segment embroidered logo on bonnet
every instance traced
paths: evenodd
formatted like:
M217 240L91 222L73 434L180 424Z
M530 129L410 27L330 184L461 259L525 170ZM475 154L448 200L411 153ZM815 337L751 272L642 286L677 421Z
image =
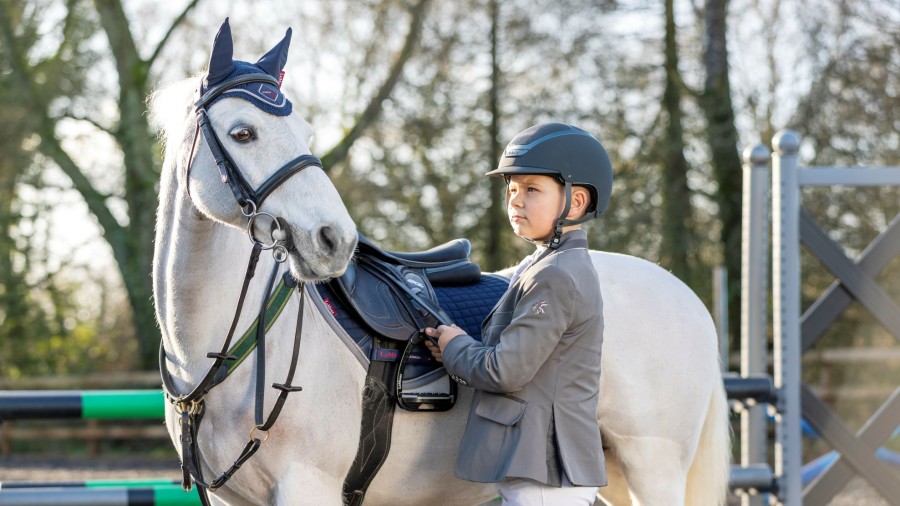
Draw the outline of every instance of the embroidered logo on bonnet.
M209 65L209 69L200 91L200 96L216 86L238 76L252 74L266 74L277 79L280 86L283 75L283 68L286 62L292 31L289 27L283 39L255 63L233 60L233 45L229 20L226 18L215 39ZM207 107L226 97L240 98L248 101L265 112L278 116L288 116L292 111L292 104L284 95L279 88L269 83L251 82L235 86L212 100Z

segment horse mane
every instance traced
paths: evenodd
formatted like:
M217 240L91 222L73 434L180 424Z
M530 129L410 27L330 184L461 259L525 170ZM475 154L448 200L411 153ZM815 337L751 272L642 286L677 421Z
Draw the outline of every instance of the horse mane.
M194 121L188 119L197 90L200 74L189 78L171 83L152 91L147 99L150 124L165 147L165 160L175 160L176 151L182 147L188 136L194 133L188 128Z

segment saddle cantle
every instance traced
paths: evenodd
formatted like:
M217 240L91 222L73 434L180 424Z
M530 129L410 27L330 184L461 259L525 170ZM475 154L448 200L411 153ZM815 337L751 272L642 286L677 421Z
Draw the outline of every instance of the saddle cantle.
M361 254L367 254L376 256L388 262L427 269L434 267L438 264L462 262L468 262L468 258L471 251L471 243L466 239L455 239L422 252L395 252L382 249L373 243L366 237L358 234L358 249Z
M318 286L319 293L334 317L370 360L370 372L375 362L395 363L382 372L384 382L392 386L391 393L403 409L415 411L437 411L450 409L455 401L456 386L422 343L421 329L445 323L457 323L471 336L480 339L480 323L506 288L507 280L495 275L482 276L478 265L469 260L470 244L467 239L457 239L420 253L402 253L383 250L360 234L358 251L344 275Z

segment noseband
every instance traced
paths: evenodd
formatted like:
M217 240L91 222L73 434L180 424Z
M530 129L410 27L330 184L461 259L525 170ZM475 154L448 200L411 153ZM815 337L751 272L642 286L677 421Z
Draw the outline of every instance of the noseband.
M286 239L286 235L279 220L269 213L259 211L265 200L280 186L294 175L311 166L323 167L321 161L316 157L310 154L301 155L285 164L254 190L214 131L207 110L213 100L236 86L249 83L265 83L279 88L278 80L267 74L253 73L238 76L224 82L208 90L194 104L194 109L197 116L197 127L187 170L188 175L194 160L194 150L202 133L219 170L221 181L229 186L244 216L248 218L247 232L252 242L260 244L263 250L274 249L273 254L279 262L285 261L287 252L279 243ZM275 227L272 244L266 244L256 238L253 232L254 223L260 215L269 216Z
M265 334L267 326L272 324L265 319L272 300L276 298L272 291L280 266L287 258L287 250L282 243L288 237L278 217L259 210L268 196L291 177L310 166L322 167L321 161L311 154L302 155L285 164L255 189L248 182L216 134L208 116L207 109L215 98L239 85L256 82L278 86L278 81L267 74L254 73L235 77L207 91L193 106L197 117L197 126L186 171L189 176L199 138L203 135L219 170L221 181L228 184L243 214L247 219L247 232L253 245L237 306L229 331L220 350L206 354L213 362L202 379L185 394L178 394L166 363L168 359L162 340L160 344L160 368L165 394L180 419L183 481L182 486L188 492L196 482L202 505L209 504L206 490L213 491L224 485L237 470L252 456L268 438L269 431L276 421L289 394L303 388L291 385L298 362L304 307L305 283L299 283L300 301L291 359L285 381L271 385L280 393L268 415L264 417L265 355ZM256 350L255 424L250 430L249 440L231 467L213 480L206 481L203 475L197 443L199 426L205 412L205 396L210 390L224 381L233 369L225 363L240 363L236 351L240 346L231 344L240 318L249 284L255 273L260 254L264 250L272 250L275 263L264 290L255 332ZM272 242L266 245L254 235L254 225L260 216L267 216L273 223Z

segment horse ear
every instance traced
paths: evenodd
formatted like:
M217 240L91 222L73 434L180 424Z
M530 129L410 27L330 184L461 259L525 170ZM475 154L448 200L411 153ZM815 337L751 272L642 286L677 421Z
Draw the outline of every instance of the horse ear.
M233 44L230 26L228 17L226 18L216 36L211 54L206 82L206 86L211 86L220 82L232 72L233 68Z
M257 61L256 65L263 69L266 73L280 80L280 74L287 60L289 46L292 34L292 29L288 28L284 37L279 43Z

